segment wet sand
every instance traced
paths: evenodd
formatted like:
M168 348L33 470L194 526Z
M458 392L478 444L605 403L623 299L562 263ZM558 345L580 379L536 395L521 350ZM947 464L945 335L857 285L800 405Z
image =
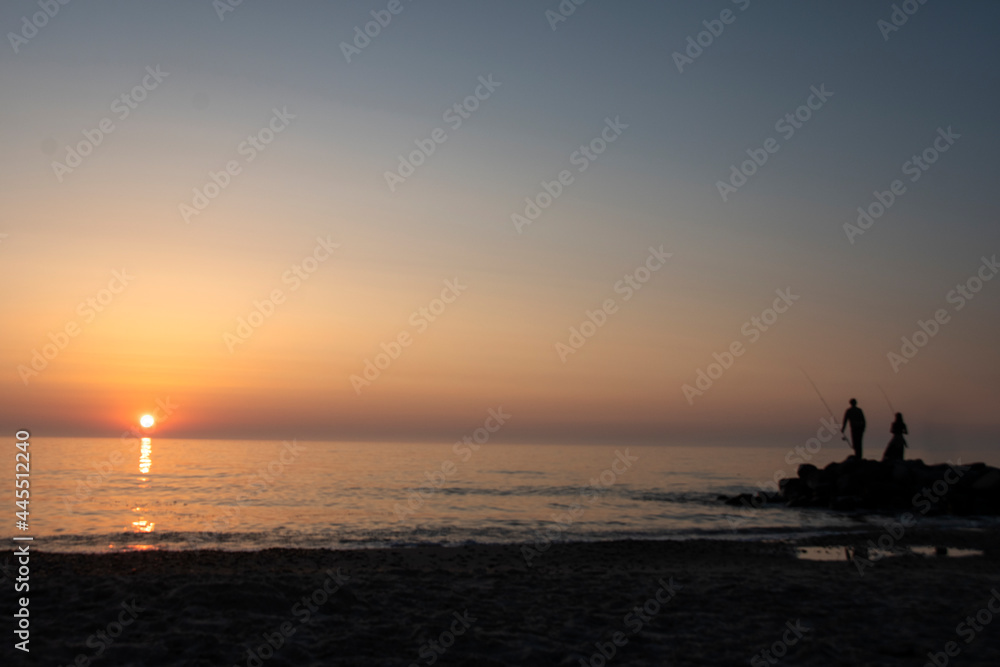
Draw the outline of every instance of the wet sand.
M1 653L3 664L88 665L521 665L923 665L953 641L961 653L949 665L1000 665L1000 618L959 634L958 625L984 608L1000 584L1000 538L984 533L937 535L907 535L916 543L982 548L986 555L971 557L893 557L863 569L845 560L814 562L796 559L788 544L704 541L555 544L526 564L520 545L407 548L352 551L300 550L167 552L157 551L97 555L32 553L31 561L31 656L13 650L9 634ZM2 592L4 615L15 608L9 580Z

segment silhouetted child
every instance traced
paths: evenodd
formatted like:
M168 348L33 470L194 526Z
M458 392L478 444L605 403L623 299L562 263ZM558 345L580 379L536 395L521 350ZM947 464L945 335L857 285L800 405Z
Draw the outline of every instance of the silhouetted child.
M904 448L908 446L903 436L909 433L903 419L901 413L896 413L895 420L891 425L890 430L893 436L886 449L883 456L883 461L899 460L903 460L904 456Z

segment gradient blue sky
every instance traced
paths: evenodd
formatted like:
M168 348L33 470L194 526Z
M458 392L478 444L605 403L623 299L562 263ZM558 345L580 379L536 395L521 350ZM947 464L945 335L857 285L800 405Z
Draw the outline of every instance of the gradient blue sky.
M878 384L927 438L946 439L960 433L995 442L1000 381L996 343L1000 281L988 284L912 362L894 374L885 355L945 302L945 294L1000 248L995 191L1000 140L996 120L999 6L991 2L928 2L885 41L876 23L891 16L891 2L742 2L681 3L588 1L553 32L544 14L558 2L412 2L349 64L339 46L388 2L245 2L220 20L210 1L69 3L16 54L8 42L0 47L0 84L3 88L0 273L5 330L2 424L56 434L113 433L165 395L187 406L162 427L172 436L451 437L476 426L487 408L501 404L518 415L505 433L518 438L764 439L809 433L824 412L797 367L807 368L839 412L849 395L858 395L879 429L889 418ZM330 235L342 248L264 327L231 354L221 338L321 236ZM562 364L553 347L660 243L674 257L580 352ZM134 268L135 284L26 386L17 369L120 267ZM680 388L741 335L739 326L787 286L803 298L706 393L689 406ZM273 108L287 107L296 119L203 213L185 225L177 206L236 154L240 141L266 124ZM377 382L357 395L349 380L455 275L471 287ZM535 223L517 235L509 217L563 169L578 146L598 135L606 117L618 117L630 127ZM962 137L870 230L850 245L841 226L901 174L901 165L949 126ZM50 164L109 112L108 105L157 64L170 76L62 183ZM442 122L443 111L470 94L487 74L503 85L393 194L383 174ZM772 135L782 147L728 202L721 201L715 183ZM681 74L671 56L726 8L737 17ZM790 140L781 139L773 125L822 84L835 94ZM0 8L0 28L14 32L37 5L19 0Z

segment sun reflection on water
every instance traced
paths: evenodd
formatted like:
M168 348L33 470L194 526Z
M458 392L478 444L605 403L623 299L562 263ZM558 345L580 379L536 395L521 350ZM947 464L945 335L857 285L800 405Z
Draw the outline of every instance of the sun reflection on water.
M141 440L138 469L140 474L145 476L139 478L141 482L148 482L149 478L144 475L149 475L152 465L152 449L151 438L144 436ZM131 510L139 515L131 522L131 528L133 533L153 533L155 526L155 522L146 518L143 514L143 506L135 506ZM141 484L142 488L146 488L147 484Z
M155 523L151 521L148 521L142 518L132 521L133 532L152 533L154 529Z
M151 451L152 453L151 439L147 437L143 437L141 441L141 445L139 463L139 472L145 475L150 473L151 467Z

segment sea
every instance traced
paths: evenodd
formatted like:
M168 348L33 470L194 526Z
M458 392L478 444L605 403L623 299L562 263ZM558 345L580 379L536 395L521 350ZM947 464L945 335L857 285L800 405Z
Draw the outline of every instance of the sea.
M892 517L772 506L727 506L719 497L776 488L775 480L793 475L804 458L820 466L845 457L847 448L830 444L814 454L792 447L598 444L481 444L316 441L77 438L32 437L30 441L30 483L25 526L18 527L14 516L3 522L0 537L31 537L34 549L56 552L97 552L143 550L310 548L364 548L482 543L535 543L632 539L786 540L829 533L870 530ZM1000 526L995 518L928 517L921 520L929 526L994 530ZM0 483L7 498L14 498L14 474L11 470ZM985 459L967 451L963 462ZM11 514L22 511L11 502Z

